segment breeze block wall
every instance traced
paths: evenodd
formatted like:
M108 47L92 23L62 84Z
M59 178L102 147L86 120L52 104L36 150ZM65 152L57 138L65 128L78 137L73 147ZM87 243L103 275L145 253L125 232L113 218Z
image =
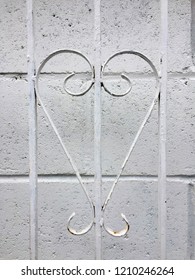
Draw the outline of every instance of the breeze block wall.
M1 113L0 140L0 259L30 259L29 249L29 150L27 67L27 49L26 0L1 0L0 39L0 108ZM167 259L195 259L195 87L195 68L192 57L191 7L193 0L169 0L168 90L167 100ZM72 212L77 212L74 226L78 229L88 224L91 219L90 207L70 165L41 107L38 105L38 166L39 182L38 186L39 240L39 259L95 259L95 240L94 229L83 236L73 236L66 230L67 221ZM130 230L127 236L119 238L112 237L103 231L103 259L159 259L157 224L158 124L158 109L157 104L140 137L109 203L105 215L105 222L118 231L123 225L120 214L124 212L130 223ZM114 60L107 69L107 87L120 93L127 88L126 82L121 80L120 75L124 71L130 76L133 86L131 93L122 98L112 97L102 89L102 146L103 200L105 198L142 121L155 93L154 79L147 65L129 54ZM73 55L66 54L51 60L42 72L40 83L40 94L61 135L77 165L92 199L94 199L94 87L84 97L73 97L66 94L63 89L63 81L66 75L72 71L79 72L81 76L68 86L78 90L85 86L82 81L89 77L89 69L82 59L78 59ZM123 50L133 50L141 52L153 62L158 71L160 70L160 2L156 0L101 0L101 28L102 64L115 52ZM35 51L36 69L48 54L58 49L73 49L82 52L94 65L93 24L94 9L92 0L59 0L53 1L35 0Z

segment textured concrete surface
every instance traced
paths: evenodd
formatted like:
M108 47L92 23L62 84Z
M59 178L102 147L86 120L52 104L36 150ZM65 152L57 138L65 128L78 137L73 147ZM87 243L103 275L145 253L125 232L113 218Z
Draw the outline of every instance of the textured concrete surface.
M1 0L1 12L0 29L1 27L0 42L1 49L0 58L1 64L0 68L0 72L26 72L27 70L26 52L27 42L26 18L26 2L23 0L16 1L10 0Z
M66 228L67 220L74 210L77 214L74 219L72 226L79 229L88 224L91 219L91 211L84 195L78 183L39 183L39 230L38 234L39 240L39 259L93 259L95 247L94 228L84 236L78 237L69 234ZM157 231L157 182L133 182L123 181L118 184L111 200L105 213L105 223L117 231L123 227L120 215L121 212L125 214L130 224L130 230L127 236L120 238L113 238L103 230L103 259L155 259L159 258L158 252ZM29 193L27 184L17 184L12 185L8 184L1 184L0 193L1 228L0 255L0 259L29 259L28 244L28 237L29 223L28 213ZM195 195L195 191L194 186L180 183L168 183L167 194L167 208L168 212L167 227L167 239L168 259L185 259L194 258L195 249L194 238L195 208L194 209ZM105 182L103 188L103 199L105 199L111 186L111 182ZM93 183L85 183L91 197L94 196Z
M40 94L58 129L81 173L90 175L94 173L93 138L93 90L83 97L73 97L63 94L63 78L47 77L40 84ZM102 141L103 175L113 175L118 171L141 123L151 102L155 92L154 81L136 79L131 93L125 97L120 98L112 97L103 91L102 118ZM194 87L195 81L191 81L175 79L170 79L168 85L168 103L167 120L168 124L167 161L168 167L167 171L169 175L193 175L195 171L195 142L194 138L195 132L195 123L194 108L195 104ZM10 79L1 79L1 118L2 122L1 127L0 158L2 175L17 174L28 174L28 108L27 85L26 80L14 78ZM70 174L74 173L40 105L38 111L38 167L39 174ZM157 110L156 105L149 121L143 131L133 153L128 162L123 174L157 175L158 149L158 133ZM125 85L121 85L124 91ZM117 87L112 86L113 91Z
M195 65L195 1L193 0L192 1L192 12L191 16L192 28L191 41L192 39L192 50L193 62Z
M29 168L28 165L28 103L27 86L27 82L23 80L16 75L10 78L0 78L0 97L1 101L0 105L1 117L0 116L1 123L0 136L1 134L0 149L0 173L5 175L6 174L17 174L28 173Z
M18 183L19 184L1 184L0 191L0 236L1 234L0 243L0 259L29 259L29 193L27 185L23 185Z
M28 105L26 49L27 45L26 14L26 0L1 0L0 37L0 113L0 237L0 259L29 259L29 194L27 178L29 172L28 137ZM195 80L195 67L192 60L191 39L191 0L169 0L169 34L168 67L169 74L167 102L167 174L177 181L168 183L168 195L167 246L169 259L195 259L194 230L194 215L195 211L194 186L187 183L195 176L195 96L194 92ZM122 225L119 215L120 211L126 214L131 224L131 230L125 238L113 238L103 232L103 259L152 259L159 258L157 236L157 182L153 182L158 173L158 109L156 105L123 172L129 179L118 184L105 215L107 223L119 230ZM104 175L114 177L118 171L152 100L155 93L154 79L151 74L151 70L145 62L128 54L110 62L107 69L106 85L115 92L122 93L128 86L120 77L121 72L128 72L134 87L129 95L120 98L112 97L102 90L102 166ZM80 174L94 176L94 130L93 126L94 94L93 88L84 97L71 97L63 92L63 82L67 72L80 71L80 78L68 83L68 88L78 90L85 88L84 80L89 82L89 67L82 59L72 55L60 55L49 62L43 70L47 74L41 75L40 86L40 95L78 167ZM67 219L73 211L80 213L75 223L77 229L88 222L91 213L79 184L67 182L39 183L39 259L93 259L95 247L94 230L82 237L75 237L69 234L66 229ZM102 0L101 6L102 44L102 63L115 52L126 49L139 51L148 56L159 71L160 46L160 3L156 0L123 1L119 0ZM78 1L69 1L57 0L52 2L35 0L35 55L37 68L42 60L51 52L60 48L80 50L94 65L93 28L94 7L92 0ZM74 173L41 107L38 105L38 173L45 176L45 181L50 178L57 178L61 175L73 177ZM105 182L103 189L104 198L109 189L110 182ZM94 196L93 183L87 183L92 199ZM131 182L131 175L137 176L137 182Z
M103 0L101 6L102 14L101 18L102 28L102 56L104 61L113 53L123 49L127 49L140 51L149 57L158 68L159 65L159 48L160 44L159 37L160 20L159 11L160 8L159 1L153 0L122 1L120 0ZM68 48L81 50L93 60L93 1L87 0L80 2L78 6L78 0L68 1L57 0L48 5L47 1L43 1L35 0L35 15L36 59L37 65L51 52L60 48ZM25 0L20 0L16 2L12 0L1 0L1 11L2 15L0 23L1 31L1 64L0 68L2 72L11 72L16 71L23 72L27 72L26 61L26 9ZM169 0L169 71L175 72L191 71L193 66L191 58L191 36L190 32L191 12L191 0ZM136 70L141 71L136 65L131 66ZM53 67L49 69L54 71Z
M105 233L104 246L104 258L107 259L143 259L155 259L159 258L158 251L158 245L157 241L158 237L157 230L157 183L133 182L121 182L113 196L113 200L108 208L107 216L109 217L111 222L115 221L115 225L119 224L120 218L119 213L122 212L126 214L131 226L128 237L119 239L111 238ZM188 259L194 257L193 231L194 219L194 187L185 185L180 183L169 183L167 187L167 259ZM120 201L116 198L120 196Z

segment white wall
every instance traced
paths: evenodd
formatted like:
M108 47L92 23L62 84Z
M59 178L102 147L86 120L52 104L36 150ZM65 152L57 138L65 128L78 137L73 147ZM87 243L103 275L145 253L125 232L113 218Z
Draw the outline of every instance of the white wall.
M0 35L0 93L1 97L0 108L1 113L0 148L0 259L29 259L29 242L28 233L29 229L28 148L28 110L27 71L26 55L27 51L26 8L26 0L1 0ZM167 188L168 201L167 240L168 259L186 259L195 258L195 234L194 230L195 218L195 187L191 182L195 177L195 67L192 62L191 39L191 0L169 0L169 7L168 95L167 128L167 170L169 177ZM91 216L90 209L81 188L74 177L74 173L40 106L38 112L38 171L41 176L39 187L39 259L94 259L95 241L93 230L85 236L77 237L70 235L66 229L67 219L73 211L79 212L77 228L87 224ZM128 236L120 238L113 238L103 232L103 259L154 259L159 258L157 234L157 183L156 179L158 167L158 115L156 106L123 173L127 178L119 183L106 212L106 222L117 229L121 228L120 213L125 213L131 226ZM110 64L109 71L116 74L108 80L108 85L116 90L125 90L126 84L122 83L117 87L117 74L122 71L137 73L133 77L133 91L124 98L115 98L102 91L102 141L103 175L115 176L154 95L154 80L148 73L148 67L128 55ZM58 129L77 164L81 174L86 175L86 181L94 172L93 147L93 108L94 88L83 97L75 98L63 93L63 72L78 71L84 74L89 70L82 61L77 61L75 57L66 55L59 60L55 59L47 66L40 87L40 93ZM148 56L159 70L160 48L160 6L158 0L102 0L102 63L115 52L126 49L139 51ZM42 0L35 0L35 36L36 42L35 55L37 68L42 60L51 52L60 48L79 50L88 57L93 64L94 57L93 36L93 1L65 0L48 1ZM108 193L111 183L108 179L103 185L103 197ZM87 182L86 186L94 198L93 183ZM137 176L136 181L132 181L131 175Z

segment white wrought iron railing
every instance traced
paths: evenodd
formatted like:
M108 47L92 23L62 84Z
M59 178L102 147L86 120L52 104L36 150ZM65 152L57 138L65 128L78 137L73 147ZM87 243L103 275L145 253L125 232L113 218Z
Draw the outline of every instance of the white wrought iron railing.
M38 221L37 204L37 102L39 102L47 117L63 149L90 204L92 213L92 219L87 227L79 231L75 230L71 225L72 218L76 218L75 213L72 214L67 222L67 228L71 234L80 235L87 233L95 225L96 247L96 259L101 259L102 247L102 227L110 234L114 236L123 236L128 232L130 225L125 215L120 214L125 224L124 228L118 232L108 227L104 221L104 214L122 173L144 127L150 117L156 103L158 102L159 112L159 153L158 196L159 244L160 254L162 259L166 259L166 102L167 80L167 52L168 30L168 0L161 0L161 57L160 55L161 68L160 75L151 60L141 53L131 50L127 50L121 51L113 55L102 65L101 56L101 47L100 0L94 0L95 15L94 16L94 35L95 61L93 65L85 55L78 51L66 49L57 50L47 56L38 68L37 73L35 73L34 53L34 32L33 9L33 0L27 0L27 16L28 38L28 73L29 95L29 144L30 166L30 249L31 259L38 259L38 246L37 225ZM130 78L126 74L121 74L121 78L127 82L129 87L125 92L119 95L109 90L105 84L104 79L104 72L107 65L114 57L124 55L129 54L137 56L146 62L150 66L156 80L156 92L145 116L139 128L117 175L113 182L111 189L104 203L102 205L102 170L101 147L101 92L102 88L109 94L117 97L121 97L131 92L132 86ZM62 53L74 54L83 58L89 65L91 72L91 79L88 88L80 92L71 92L67 87L67 81L71 79L77 73L72 73L65 78L63 86L65 93L75 96L81 96L85 94L94 86L94 137L95 185L95 204L89 196L77 167L62 138L39 93L39 79L42 69L50 59Z

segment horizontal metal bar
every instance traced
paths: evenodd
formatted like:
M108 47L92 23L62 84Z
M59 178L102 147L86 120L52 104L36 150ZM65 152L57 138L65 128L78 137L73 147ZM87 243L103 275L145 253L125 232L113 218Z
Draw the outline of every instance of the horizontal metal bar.
M78 183L78 178L74 175L65 175L59 174L61 175L39 175L38 178L38 182L41 183ZM130 181L141 182L156 182L158 181L158 177L154 175L121 175L120 180L118 181L126 182ZM20 183L29 183L29 179L28 175L0 175L0 184L11 183L9 184ZM174 175L170 176L167 176L167 181L170 182L175 182L188 184L192 183L193 185L195 182L195 175ZM81 175L83 182L87 183L90 182L94 182L94 176L92 175ZM102 178L103 182L113 182L115 179L116 175L103 175Z

